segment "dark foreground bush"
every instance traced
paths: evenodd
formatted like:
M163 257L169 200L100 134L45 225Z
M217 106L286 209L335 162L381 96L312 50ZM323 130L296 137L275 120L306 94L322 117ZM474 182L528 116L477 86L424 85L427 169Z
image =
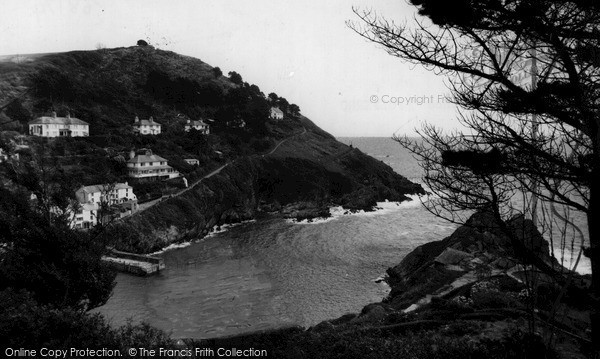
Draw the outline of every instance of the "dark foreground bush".
M387 358L420 359L438 358L451 359L480 358L490 359L555 358L554 353L546 348L539 337L529 335L519 330L510 330L499 334L493 338L479 336L479 331L474 330L478 325L469 326L463 322L459 328L452 325L435 330L416 332L400 335L381 331L376 328L346 331L332 328L328 331L303 331L292 328L236 337L190 342L191 347L213 348L216 352L217 348L226 348L266 350L269 357L280 358L313 358L334 359L363 358L372 359Z
M4 348L14 348L35 349L44 348L61 349L80 348L98 349L105 348L120 351L125 357L127 348L169 348L174 347L174 341L169 338L168 334L147 324L134 325L130 323L117 329L112 328L100 313L92 314L70 308L58 308L47 305L40 305L25 290L17 291L9 289L0 292L0 348L4 354Z

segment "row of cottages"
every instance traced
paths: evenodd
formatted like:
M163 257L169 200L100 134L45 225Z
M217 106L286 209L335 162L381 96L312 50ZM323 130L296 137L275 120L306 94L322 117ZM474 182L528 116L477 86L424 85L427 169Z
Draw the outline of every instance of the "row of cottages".
M162 125L154 120L152 116L147 120L141 120L136 116L134 120L133 128L134 132L139 134L146 135L156 135L161 133ZM207 135L210 133L210 126L202 120L192 120L194 121L188 119L185 126L185 131L188 132L194 129L201 132L202 134Z
M131 178L142 181L151 181L175 178L180 176L179 172L168 165L167 160L159 156L153 154L151 150L147 149L144 149L135 154L135 151L131 151L129 160L127 162L128 176Z
M36 118L28 123L29 130L29 134L33 136L47 137L51 138L58 137L82 137L89 136L89 124L86 122L76 118L72 118L68 113L66 117L57 117L56 112L52 112L51 116L44 116Z
M134 120L133 129L134 132L144 135L156 135L161 133L161 124L155 121L152 116L147 120L141 120L136 116Z
M52 138L55 137L80 137L89 136L89 124L86 122L77 118L72 118L68 113L66 117L57 117L56 112L52 112L51 116L44 116L36 118L28 123L29 130L29 134L33 136L46 137ZM141 120L136 116L134 120L133 127L133 132L143 135L159 135L162 131L162 125L155 121L152 116L147 120ZM185 131L188 132L192 129L195 129L206 135L210 133L210 126L201 120L193 121L188 120L185 126Z
M87 186L83 186L75 192L76 197L79 203L79 208L74 214L72 222L72 227L82 229L87 229L95 226L98 222L99 210L103 204L108 205L110 209L104 215L113 218L123 217L133 213L139 209L137 198L133 191L133 189L126 181L125 183L107 184L103 184Z
M276 120L280 120L284 118L284 114L283 111L276 107L271 107L270 112L270 118Z

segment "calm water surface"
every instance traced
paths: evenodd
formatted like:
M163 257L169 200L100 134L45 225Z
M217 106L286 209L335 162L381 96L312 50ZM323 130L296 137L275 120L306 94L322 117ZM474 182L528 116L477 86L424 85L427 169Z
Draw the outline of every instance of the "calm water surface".
M291 325L311 326L323 320L339 317L345 313L360 311L365 304L379 301L388 294L389 288L385 284L374 282L389 267L398 264L403 257L418 245L429 241L442 239L453 231L455 227L429 214L417 201L401 203L383 203L380 211L368 213L336 216L332 219L316 223L293 223L280 219L267 219L232 227L228 231L210 236L187 247L167 251L162 254L167 268L160 275L144 278L119 274L113 297L98 311L104 314L116 325L123 324L129 318L135 322L144 321L171 332L174 337L206 338ZM387 163L399 173L414 181L419 181L421 173L416 161L393 141L385 138L343 138L342 142L349 143L374 157Z

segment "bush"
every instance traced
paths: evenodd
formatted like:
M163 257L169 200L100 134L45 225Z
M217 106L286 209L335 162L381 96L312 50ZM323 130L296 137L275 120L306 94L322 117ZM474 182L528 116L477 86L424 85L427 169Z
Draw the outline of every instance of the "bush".
M519 308L523 306L523 304L517 300L513 294L504 292L492 291L481 291L473 294L471 298L473 301L473 307L481 309L488 308Z
M101 347L114 347L116 343L116 335L100 314L88 315L80 311L68 308L58 308L37 303L28 292L23 290L17 291L9 288L0 292L0 335L3 339L3 345L10 347L38 348L45 347L57 348L86 347L92 348Z
M45 347L55 349L82 348L99 349L97 348L118 349L123 353L128 348L144 347L149 349L174 347L174 342L167 333L146 323L134 325L130 322L119 328L113 330L101 314L89 314L69 308L62 308L38 304L27 291L17 291L8 289L0 292L0 336L2 340L2 346L18 348L40 348Z

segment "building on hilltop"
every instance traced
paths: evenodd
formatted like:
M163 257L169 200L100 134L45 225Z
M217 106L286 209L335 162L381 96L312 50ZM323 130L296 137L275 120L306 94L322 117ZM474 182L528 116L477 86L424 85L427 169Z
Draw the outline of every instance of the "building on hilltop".
M279 120L284 118L284 114L283 111L276 107L271 107L270 112L270 118L272 119Z
M180 176L179 172L168 165L167 160L159 156L153 154L151 150L145 149L136 154L133 150L130 154L130 158L127 162L128 176L139 181L151 181L175 178Z
M202 134L207 135L210 133L210 126L201 120L196 120L190 121L192 120L187 120L187 122L185 126L185 131L188 132L193 129L194 129L201 132Z
M156 135L161 133L161 124L155 121L152 116L147 120L141 120L136 116L134 120L133 129L134 132L144 135Z
M66 117L57 117L56 112L52 112L52 116L44 116L36 118L28 123L29 130L29 134L33 136L46 137L50 138L59 137L82 137L89 136L89 124L86 122L76 118L72 118L68 113Z

